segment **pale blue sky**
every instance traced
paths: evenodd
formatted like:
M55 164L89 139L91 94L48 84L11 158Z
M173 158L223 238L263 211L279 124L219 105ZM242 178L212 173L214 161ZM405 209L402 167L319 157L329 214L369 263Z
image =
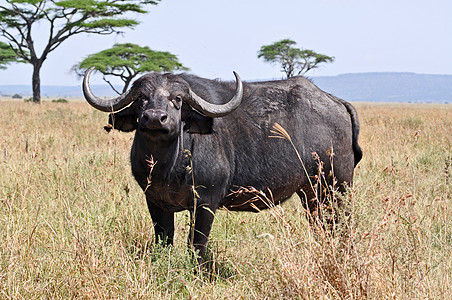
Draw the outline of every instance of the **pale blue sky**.
M142 23L134 30L127 30L124 36L113 36L83 35L68 40L49 56L42 69L41 80L42 85L78 85L81 81L69 71L72 66L89 54L111 47L115 43L131 42L157 50L169 51L177 55L182 63L191 69L192 73L208 78L233 79L232 70L237 71L244 80L279 78L284 77L278 66L273 66L258 59L256 54L261 46L285 38L293 39L302 47L335 57L335 63L325 65L307 75L316 76L363 72L411 72L433 74L452 74L452 0L297 0L215 0L163 0L159 5L151 7L149 14L137 17ZM15 64L0 72L0 84L31 84L31 66ZM36 30L46 32L44 26Z

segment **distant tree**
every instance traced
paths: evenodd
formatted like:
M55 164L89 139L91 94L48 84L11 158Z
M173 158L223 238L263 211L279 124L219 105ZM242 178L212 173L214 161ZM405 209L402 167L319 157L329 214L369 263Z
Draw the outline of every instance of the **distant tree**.
M6 69L6 65L10 63L17 62L22 62L15 52L14 51L8 44L1 42L0 43L0 69Z
M147 47L142 47L138 45L130 43L124 44L116 44L111 48L90 55L73 68L78 75L83 75L87 69L93 67L99 72L103 74L103 79L119 94L122 92L117 91L106 76L112 76L119 77L124 83L122 93L128 90L129 86L132 81L138 74L151 71L164 72L168 72L180 70L189 70L181 64L176 56L168 52L155 51Z
M14 51L20 58L33 66L32 82L33 102L40 102L40 70L48 55L70 37L82 33L89 33L105 35L116 33L120 33L122 28L132 28L139 23L135 20L125 17L129 13L146 13L145 6L149 4L157 4L158 0L46 0L6 0L0 2L0 36L7 40ZM48 30L48 37L41 53L37 53L35 45L35 27L40 24L39 30Z
M258 53L258 58L263 58L265 62L281 65L282 69L281 71L285 73L288 78L299 75L304 75L309 71L318 67L322 63L330 63L334 61L334 57L329 56L317 53L312 50L302 49L294 47L297 43L289 39L283 39L283 40L267 45L262 46Z

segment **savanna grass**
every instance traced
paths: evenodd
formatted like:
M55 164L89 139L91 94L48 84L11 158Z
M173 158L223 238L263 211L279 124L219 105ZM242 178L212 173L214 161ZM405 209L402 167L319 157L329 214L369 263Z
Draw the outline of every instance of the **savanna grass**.
M177 213L175 245L167 249L153 245L153 228L142 192L132 178L129 163L129 152L133 135L115 132L107 134L102 128L106 121L106 115L96 111L83 102L33 104L14 102L0 102L0 235L0 298L24 299L47 298L136 298L140 299L185 298L273 298L332 299L343 298L452 299L452 230L451 225L452 107L445 105L385 104L356 104L361 123L360 143L364 152L364 158L357 167L354 185L342 199L350 214L345 215L335 231L324 230L321 226L309 225L299 198L295 197L284 204L258 214L217 211L209 245L209 265L200 273L185 245L190 222L188 213Z

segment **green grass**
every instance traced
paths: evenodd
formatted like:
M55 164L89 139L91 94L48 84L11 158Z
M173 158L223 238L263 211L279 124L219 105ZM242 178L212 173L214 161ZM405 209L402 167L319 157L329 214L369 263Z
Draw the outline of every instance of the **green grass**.
M446 105L382 104L356 104L361 123L360 143L364 151L364 158L356 170L355 185L344 200L352 213L335 234L309 225L299 199L295 197L282 205L258 214L221 211L217 213L210 240L210 272L198 272L186 247L189 219L187 212L177 213L175 245L169 249L153 245L152 224L142 192L132 178L128 159L133 135L116 132L108 134L102 129L108 117L82 102L32 104L15 102L0 102L0 283L0 298L25 299L48 298L130 298L135 299L224 298L271 299L275 298L330 299L345 298L452 299L452 174L452 107Z

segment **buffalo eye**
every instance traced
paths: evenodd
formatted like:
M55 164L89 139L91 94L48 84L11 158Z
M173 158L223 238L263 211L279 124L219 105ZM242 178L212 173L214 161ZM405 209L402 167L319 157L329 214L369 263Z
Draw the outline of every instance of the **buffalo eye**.
M175 96L171 102L175 108L179 110L181 107L182 97L180 96L176 96L176 98Z

